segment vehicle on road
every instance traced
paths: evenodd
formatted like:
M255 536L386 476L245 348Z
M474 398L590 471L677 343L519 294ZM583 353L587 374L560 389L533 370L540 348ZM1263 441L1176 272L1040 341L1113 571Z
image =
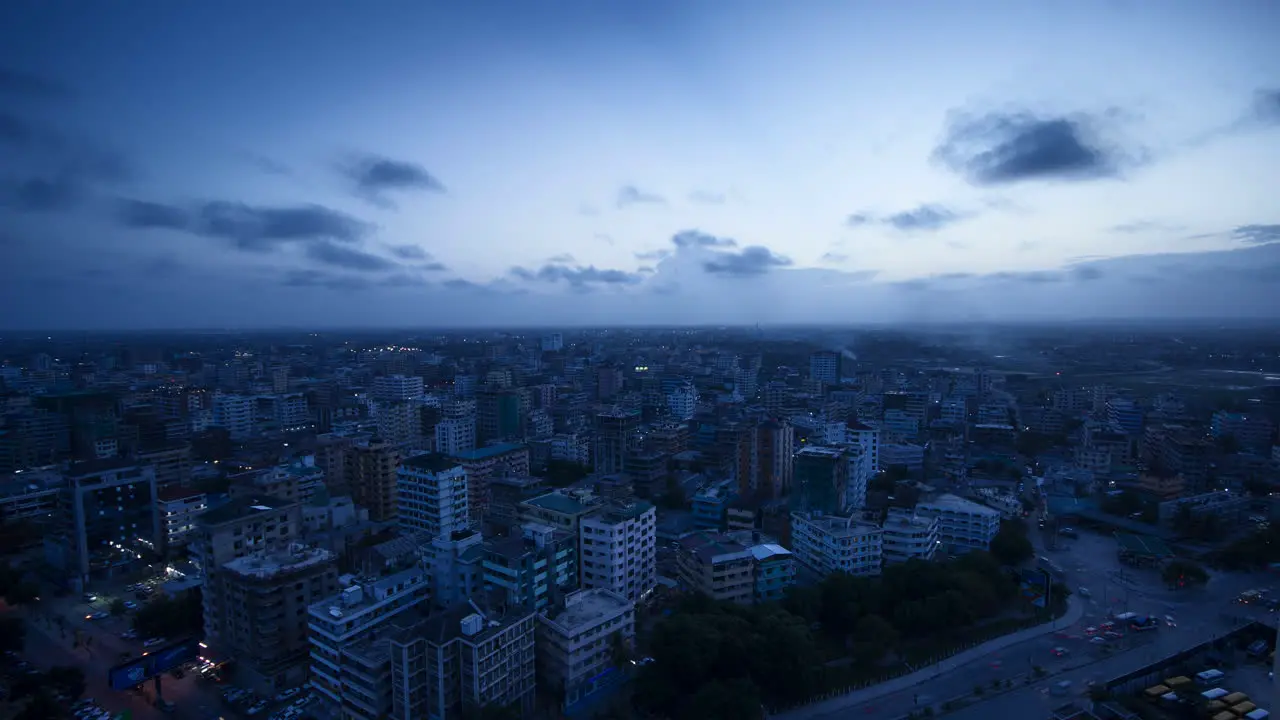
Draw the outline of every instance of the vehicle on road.
M143 646L145 648L149 648L157 646L162 644L166 642L166 638L151 638L144 641Z
M1056 657L1064 657L1069 654L1069 650L1064 647L1054 647L1051 652Z
M131 629L120 634L121 639L129 640L133 640L139 638L136 630Z
M1098 632L1098 628L1091 626L1084 629L1084 634L1087 636L1095 636Z
M255 715L264 711L267 706L267 702L263 700L250 707L245 712L249 715Z
M1160 627L1160 623L1158 619L1150 616L1137 616L1129 620L1129 626L1132 631L1146 631L1158 629Z
M1077 593L1084 598L1091 598L1091 593L1087 587L1078 587Z
M275 696L275 702L284 702L289 700L297 695L301 692L301 688L292 688L283 691Z
M136 610L140 606L136 602L132 601L124 601L123 606L128 610Z
M1170 615L1165 615L1164 618L1166 625L1170 627L1176 627L1177 623L1174 617Z
M1090 644L1101 645L1107 643L1107 639L1102 636L1095 636L1089 639Z
M87 603L92 603L97 602L98 598L95 594L91 593L85 593L83 596L83 600Z
M1113 630L1109 630L1104 633L1103 637L1114 640L1120 639L1125 636L1121 633Z
M106 619L110 617L110 613L105 611L101 611L86 615L86 620L101 620Z

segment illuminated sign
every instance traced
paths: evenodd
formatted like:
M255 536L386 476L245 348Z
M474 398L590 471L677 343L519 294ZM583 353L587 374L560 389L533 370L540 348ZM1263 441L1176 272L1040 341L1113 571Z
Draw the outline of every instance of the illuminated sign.
M194 638L168 645L155 651L149 651L143 656L108 669L108 683L114 690L126 690L159 675L197 659L200 654L200 642Z

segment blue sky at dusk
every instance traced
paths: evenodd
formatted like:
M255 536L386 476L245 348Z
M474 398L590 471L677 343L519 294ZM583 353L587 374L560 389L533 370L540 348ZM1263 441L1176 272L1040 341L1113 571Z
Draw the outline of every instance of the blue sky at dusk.
M1280 315L1280 6L1273 2L829 2L336 2L325 0L53 3L15 0L0 7L0 327L127 328L193 326L861 322L918 320Z

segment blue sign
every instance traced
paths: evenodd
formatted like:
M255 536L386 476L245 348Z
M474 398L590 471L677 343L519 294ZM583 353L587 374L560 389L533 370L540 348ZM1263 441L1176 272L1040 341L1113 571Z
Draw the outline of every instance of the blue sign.
M111 688L117 690L126 690L164 673L197 659L200 654L200 642L195 639L190 639L166 646L143 656L111 668L108 672L108 681Z

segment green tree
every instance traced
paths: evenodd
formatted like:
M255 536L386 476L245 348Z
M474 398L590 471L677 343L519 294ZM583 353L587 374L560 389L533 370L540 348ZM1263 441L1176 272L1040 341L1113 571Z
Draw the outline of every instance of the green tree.
M113 598L108 607L109 612L113 615L123 615L127 610L124 599L118 598Z
M1161 572L1161 576L1167 585L1174 587L1202 586L1208 582L1209 577L1208 573L1202 566L1195 562L1187 559L1177 558L1166 563Z
M1027 535L1026 525L1019 520L1005 520L990 544L990 554L1002 564L1008 566L1017 566L1031 559L1034 555L1034 548Z
M725 681L715 680L702 685L689 700L685 708L676 717L680 720L756 720L763 717L763 710L757 689L749 680L739 678Z
M163 596L149 602L137 611L133 618L133 628L143 637L164 637L174 639L185 637L198 637L202 635L203 625L202 597L199 588L193 588L176 597Z
M879 615L866 615L859 620L854 631L854 653L856 658L866 662L877 662L896 647L899 639L898 633L890 623Z
M69 717L67 707L56 699L50 691L40 690L33 693L25 706L18 714L14 716L14 720L52 720Z
M80 698L84 693L86 686L85 674L82 668L75 666L53 666L45 675L48 685L73 700Z
M0 617L0 652L21 652L24 648L26 627L24 622L21 618L14 616Z

